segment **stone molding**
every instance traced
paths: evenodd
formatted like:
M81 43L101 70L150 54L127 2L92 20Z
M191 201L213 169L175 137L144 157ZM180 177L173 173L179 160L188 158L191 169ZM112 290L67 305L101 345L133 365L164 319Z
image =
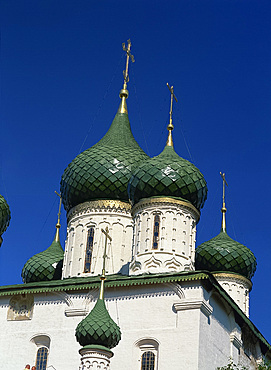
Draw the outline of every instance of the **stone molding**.
M70 317L81 316L85 316L87 315L89 311L87 309L73 308L69 308L65 310L65 316Z
M213 273L213 275L219 282L219 280L228 281L234 282L245 286L250 291L252 288L252 282L243 276L238 274L230 273L219 272L217 273Z
M159 206L163 205L168 206L176 206L180 209L180 206L185 209L192 213L195 218L198 222L200 218L200 213L193 205L188 202L172 198L166 197L162 197L160 198L147 198L143 199L133 206L132 211L132 215L134 218L134 215L140 211L144 210L148 206L152 207L156 205Z
M113 355L113 353L109 350L97 348L90 348L84 347L79 350L79 352L81 356L81 363L79 369L80 370L97 369L104 370L110 370L110 360Z
M105 211L113 211L131 215L131 205L128 203L122 201L116 200L95 200L93 201L88 201L80 204L72 208L67 214L67 223L73 218L76 216L81 216L82 214L86 214L94 212Z
M242 341L237 337L236 333L231 333L230 336L230 340L235 347L239 350L242 346Z
M195 309L199 309L208 317L212 314L213 310L213 309L209 303L203 299L185 299L180 302L172 304L177 312L179 311Z

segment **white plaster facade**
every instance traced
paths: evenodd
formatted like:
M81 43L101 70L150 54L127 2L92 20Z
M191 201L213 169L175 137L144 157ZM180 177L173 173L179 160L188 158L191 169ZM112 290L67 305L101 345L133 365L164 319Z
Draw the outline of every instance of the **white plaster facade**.
M79 350L79 352L81 356L81 364L79 368L79 370L89 370L87 369L96 370L110 370L110 360L113 355L114 354L110 351L104 349L96 348L83 348Z
M155 355L155 370L181 369L190 370L214 370L218 367L227 364L230 357L254 370L256 360L262 356L258 342L254 345L255 349L253 355L246 355L242 348L241 329L236 322L232 307L213 289L207 290L199 279L180 283L158 283L154 284L124 287L106 288L105 302L112 319L121 327L122 338L118 345L113 349L114 355L111 359L110 370L141 370L141 358L144 351L152 351ZM10 296L0 298L0 308L1 331L0 340L0 359L1 367L8 370L23 369L26 363L34 364L37 351L40 345L48 347L48 358L47 369L54 370L72 370L79 369L81 357L78 352L80 347L75 338L75 329L86 313L94 307L98 294L98 289L52 293L34 294L34 308L31 320L12 321L7 319Z
M178 271L189 271L194 270L196 231L196 225L200 216L199 212L189 203L171 198L149 198L141 201L133 207L132 212L135 224L134 229L133 258L130 267L130 274L135 275L145 273L156 273ZM155 215L159 217L159 232L157 250L153 246Z
M67 216L68 223L67 228L67 237L65 245L65 249L62 278L66 278L78 276L89 276L101 274L105 241L105 235L101 232L108 227L112 242L108 239L107 257L106 266L108 275L120 272L128 274L128 264L131 260L132 252L133 226L133 222L131 214L131 206L127 203L115 200L100 200L86 202L72 208ZM91 263L91 270L88 274L84 272L88 230L92 227L94 228L94 239Z
M229 273L224 273L214 273L214 275L221 285L238 305L249 318L249 293L252 287L252 283L247 279L239 274Z

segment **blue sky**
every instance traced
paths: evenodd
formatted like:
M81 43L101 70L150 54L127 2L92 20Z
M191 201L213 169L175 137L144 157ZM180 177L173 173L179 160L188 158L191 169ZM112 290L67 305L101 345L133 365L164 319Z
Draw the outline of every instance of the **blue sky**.
M118 93L122 86L122 73L125 61L121 43L130 38L136 62L130 68L128 110L133 133L140 146L151 156L159 154L166 143L170 96L165 82L172 83L179 101L174 107L174 129L173 134L175 149L179 155L193 162L203 173L208 184L209 194L198 226L197 243L205 242L220 231L222 186L219 171L225 172L229 186L227 190L227 228L230 236L249 247L257 257L258 265L253 281L250 304L251 319L267 339L271 342L271 324L269 319L271 300L268 287L271 279L270 266L271 255L270 200L270 175L271 59L270 1L247 0L149 1L57 1L8 0L1 3L1 109L0 192L8 201L12 214L10 227L3 236L4 241L0 250L0 285L21 283L20 273L27 259L48 247L54 236L59 202L53 190L59 190L59 182L64 169L75 156L97 142L105 133L114 117L119 104ZM63 209L61 220L61 242L64 247L65 233L65 213Z

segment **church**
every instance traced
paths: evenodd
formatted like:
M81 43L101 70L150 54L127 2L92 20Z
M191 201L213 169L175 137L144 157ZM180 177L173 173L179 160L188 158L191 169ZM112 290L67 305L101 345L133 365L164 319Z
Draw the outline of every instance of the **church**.
M129 62L134 60L129 39L127 45L123 44L126 60L123 86L120 92L120 104L114 119L104 137L73 159L62 175L59 196L59 209L54 240L48 248L27 260L22 270L22 284L0 287L0 315L1 319L0 362L3 369L23 369L26 364L35 365L37 370L110 370L183 370L215 370L232 362L248 369L257 369L259 364L271 359L271 347L249 318L249 296L256 267L256 258L250 249L229 237L226 226L226 176L222 172L222 222L216 236L196 247L196 231L207 196L208 189L203 175L195 165L180 157L174 150L173 104L176 99L173 87L168 85L171 99L167 137L164 149L158 156L151 158L140 148L132 133L127 108L129 74ZM11 220L11 212L5 199L0 195L0 243L4 245L2 237ZM60 215L62 204L66 212L67 230L65 245L60 242Z

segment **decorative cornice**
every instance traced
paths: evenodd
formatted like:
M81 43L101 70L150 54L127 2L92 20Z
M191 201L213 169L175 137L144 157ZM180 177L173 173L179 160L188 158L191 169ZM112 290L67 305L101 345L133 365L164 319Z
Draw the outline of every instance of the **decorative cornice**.
M244 285L247 289L251 290L252 286L252 282L243 276L238 274L232 273L221 272L212 273L214 274L212 275L219 281L230 281L238 283Z
M93 201L88 201L80 204L72 208L67 214L67 222L69 222L71 218L78 215L82 215L84 213L96 212L98 210L111 210L128 214L131 214L131 206L129 203L117 200L95 200Z
M86 309L74 308L70 308L65 310L65 316L70 317L81 316L85 316L87 315L89 311Z
M180 301L182 302L174 303L173 305L176 311L190 310L193 309L200 309L207 317L211 315L213 311L213 309L208 302L203 299L189 299L191 300L186 299L184 300Z
M167 205L177 206L179 209L181 205L181 207L187 210L193 214L197 222L199 221L200 217L200 213L191 203L177 199L168 197L154 197L150 198L145 198L141 200L136 204L133 206L132 211L132 216L133 216L140 211L148 207L158 205L156 206Z
M230 340L237 349L240 349L242 346L242 341L237 337L236 333L231 333L230 336Z

